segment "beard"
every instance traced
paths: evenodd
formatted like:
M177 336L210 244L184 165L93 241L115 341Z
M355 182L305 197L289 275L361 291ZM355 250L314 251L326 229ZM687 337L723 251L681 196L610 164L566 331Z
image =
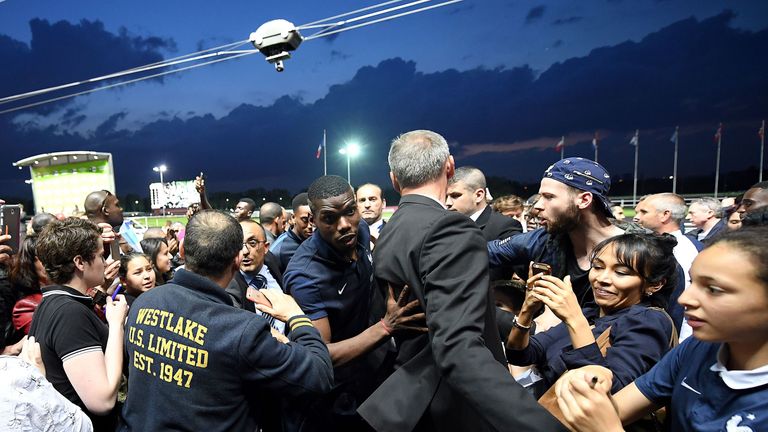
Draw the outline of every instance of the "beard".
M566 210L555 218L548 221L547 228L547 232L555 236L566 234L576 228L581 222L581 214L578 208L575 204L571 204L566 209Z

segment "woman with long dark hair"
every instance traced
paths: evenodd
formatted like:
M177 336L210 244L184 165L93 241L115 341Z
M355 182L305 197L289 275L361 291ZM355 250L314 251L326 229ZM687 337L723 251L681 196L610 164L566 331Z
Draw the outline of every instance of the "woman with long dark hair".
M507 341L507 358L511 364L520 366L535 365L542 380L534 386L536 397L540 396L567 370L587 365L602 365L614 373L614 390L620 389L648 370L660 360L677 338L672 320L663 309L676 284L676 262L672 253L677 240L668 235L628 233L607 239L597 245L592 254L589 278L596 303L581 308L571 287L569 275L564 280L541 273L530 277L525 301ZM545 304L563 323L530 337L529 329L536 312Z

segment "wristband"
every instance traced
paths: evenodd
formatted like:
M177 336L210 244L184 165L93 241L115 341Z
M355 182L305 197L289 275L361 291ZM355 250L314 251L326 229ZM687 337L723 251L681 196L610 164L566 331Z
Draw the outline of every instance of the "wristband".
M385 323L383 319L381 319L380 322L385 331L388 335L391 335L392 331L392 328L391 328Z
M525 326L519 323L517 316L516 316L513 318L512 325L515 327L525 332L530 331L531 327L529 324L529 326Z

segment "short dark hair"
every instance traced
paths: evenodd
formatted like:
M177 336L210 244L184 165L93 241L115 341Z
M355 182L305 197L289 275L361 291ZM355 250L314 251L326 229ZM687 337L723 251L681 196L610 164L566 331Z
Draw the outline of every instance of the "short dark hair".
M257 225L261 230L264 235L266 236L266 231L261 223L258 222L252 219L249 219L245 220L239 221L240 225L244 223Z
M316 214L315 201L335 197L351 191L354 193L350 184L343 177L332 175L328 175L317 178L310 186L307 193L310 209Z
M652 295L643 299L644 303L661 308L666 308L670 298L677 285L677 262L673 254L673 250L678 241L672 235L666 234L644 233L625 233L602 241L595 246L591 256L591 261L609 245L614 244L617 261L622 264L634 270L648 286L662 283L662 287Z
M95 257L99 247L101 232L95 224L87 220L69 217L61 221L54 221L45 226L37 242L37 255L43 264L51 281L58 284L63 284L72 280L75 270L74 258L79 255L85 262L91 262Z
M755 189L753 188L762 189L768 189L768 181L761 181L763 182L759 182L751 186L749 189Z
M302 192L295 196L292 201L291 205L293 210L296 211L298 207L303 206L309 206L308 194L306 192Z
M263 224L270 224L274 222L274 220L282 216L283 209L279 204L272 202L267 202L260 207L259 214L259 221Z
M768 260L768 246L765 241L768 236L768 227L764 226L753 226L730 231L725 231L720 233L707 248L709 248L721 243L725 243L729 244L748 255L752 258L752 262L757 271L756 277L768 290L768 268L765 264Z
M239 202L243 202L247 204L249 206L250 210L250 211L254 211L256 208L256 204L254 200L250 198L242 198L237 201Z
M183 246L184 250L185 265L187 269L202 276L218 277L223 275L243 248L243 231L237 220L228 214L214 210L202 210L194 215L188 222Z

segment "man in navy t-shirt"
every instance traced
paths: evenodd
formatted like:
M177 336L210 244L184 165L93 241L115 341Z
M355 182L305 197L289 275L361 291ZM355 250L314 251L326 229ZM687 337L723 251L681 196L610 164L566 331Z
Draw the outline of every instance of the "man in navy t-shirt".
M353 189L343 178L336 176L324 176L314 181L307 192L316 232L299 247L289 263L284 276L285 286L320 332L328 347L334 365L335 389L319 406L313 408L313 424L320 430L336 430L365 425L356 413L357 406L375 389L377 372L381 371L392 332L410 329L414 321L423 320L423 314L405 315L414 305L405 305L390 298L386 303L374 288L373 266L370 249L370 235L366 222L362 221ZM379 311L378 316L385 315L381 321L371 322L372 311Z

